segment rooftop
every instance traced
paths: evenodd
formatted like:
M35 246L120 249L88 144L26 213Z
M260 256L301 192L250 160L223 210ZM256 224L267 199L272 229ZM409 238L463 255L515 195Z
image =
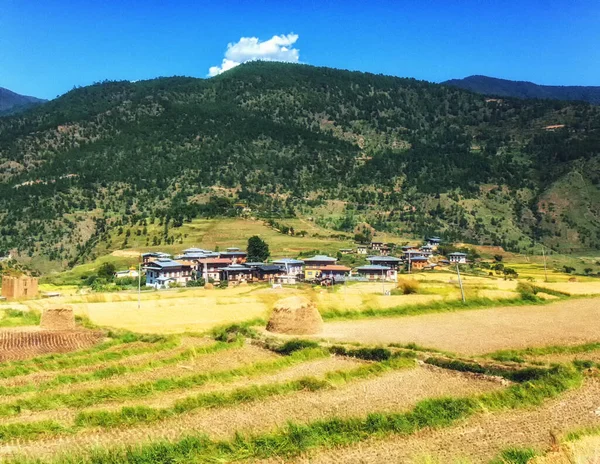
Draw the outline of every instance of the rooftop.
M402 261L401 259L393 256L371 256L367 257L368 262L369 261L374 261L393 262L398 262Z
M341 265L328 265L321 268L321 271L340 271L349 272L351 269L348 267Z
M316 255L313 257L304 259L305 262L310 261L322 261L335 262L338 260L335 258L324 255Z
M180 262L175 261L171 259L163 258L161 258L148 264L147 267L152 267L156 266L162 268L163 268L179 267L187 265Z
M272 261L275 264L304 264L304 261L296 259L290 258L283 258Z
M390 270L390 268L386 266L376 265L363 265L365 266L356 267L357 271L369 271L373 270L386 271Z
M466 253L458 252L452 252L454 253L449 253L448 256L465 256L466 258L467 254Z

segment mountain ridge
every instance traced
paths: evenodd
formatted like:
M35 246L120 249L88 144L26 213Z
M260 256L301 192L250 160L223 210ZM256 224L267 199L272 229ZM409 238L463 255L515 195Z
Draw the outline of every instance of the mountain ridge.
M0 86L0 116L7 115L22 111L46 102L47 100L31 96L22 95Z
M106 82L76 89L33 110L0 120L0 218L0 249L17 249L22 257L39 257L66 265L90 258L101 241L107 249L127 248L127 239L115 244L110 231L157 219L164 227L164 237L148 237L149 243L174 240L178 226L195 217L239 216L247 206L260 218L310 217L324 227L350 232L364 222L379 230L405 236L433 234L452 240L499 245L512 250L530 251L539 241L562 250L597 248L600 243L599 179L595 173L600 153L600 108L586 103L508 99L495 103L468 91L417 80L293 64L256 62L244 64L211 79L174 77L135 82ZM334 215L321 213L333 202L339 206ZM570 184L581 176L585 188L577 189Z
M594 104L600 104L600 86L566 86L542 85L527 81L517 81L492 77L481 75L472 75L461 79L453 79L442 82L441 84L460 88L482 94L491 96L520 98L525 99L531 98L542 99L551 99L571 101L584 101Z

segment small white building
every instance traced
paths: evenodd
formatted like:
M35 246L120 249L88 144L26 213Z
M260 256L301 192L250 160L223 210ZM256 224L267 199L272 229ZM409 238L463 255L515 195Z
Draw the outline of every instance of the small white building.
M357 254L362 255L366 255L368 251L368 249L367 245L364 245L360 244L362 245L357 245Z
M271 264L282 267L285 271L285 273L277 277L277 281L281 283L288 283L293 284L302 279L304 266L304 261L290 258L284 258L276 260Z
M464 253L459 252L456 252L448 254L448 258L451 264L466 264L467 260L467 255Z
M117 271L114 276L116 279L127 278L138 278L139 276L139 272L134 268L130 268L130 269L122 271Z

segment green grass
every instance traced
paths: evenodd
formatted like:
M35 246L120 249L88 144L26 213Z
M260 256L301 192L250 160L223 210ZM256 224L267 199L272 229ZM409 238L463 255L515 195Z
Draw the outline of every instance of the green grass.
M89 411L79 413L75 421L76 427L101 427L108 428L156 421L202 408L216 408L256 401L270 397L283 395L301 391L317 391L342 386L353 380L367 378L381 375L393 369L403 369L415 366L414 361L404 358L396 358L388 361L364 365L348 371L335 371L327 373L323 379L312 377L307 377L287 382L266 385L241 388L225 393L207 393L196 395L177 401L172 407L166 408L134 407L125 407L118 411Z
M433 302L425 304L415 304L382 309L346 310L330 310L321 313L323 318L327 320L344 319L351 320L375 317L409 316L429 313L481 309L486 308L508 306L539 305L548 304L548 300L525 300L521 298L503 299L496 300L485 298L475 298L467 300L465 304L460 300L443 301Z
M490 464L526 464L532 459L540 454L534 450L530 448L509 448L504 450L500 453L498 457L491 461Z
M0 309L0 327L4 328L8 327L31 326L37 326L40 324L41 314L37 311L32 310L28 311L22 311L9 308L4 309Z
M590 352L600 350L600 342L596 342L592 343L570 346L559 346L561 345L533 348L527 348L519 350L500 350L483 356L502 362L513 362L522 363L526 362L526 357L530 357L559 354L574 354Z
M95 448L88 454L81 453L58 457L52 463L109 463L113 464L129 462L142 463L207 462L228 462L245 459L264 459L277 457L282 460L320 448L331 448L353 444L375 437L379 438L391 435L409 435L426 428L440 428L449 426L478 413L534 406L567 390L579 386L582 380L581 374L573 369L561 368L541 378L494 392L470 397L429 399L419 402L411 411L398 413L374 413L362 418L334 418L303 424L290 423L285 427L272 433L246 436L239 434L232 440L214 441L203 435L191 435L176 442L163 441L131 446L106 449ZM14 459L18 463L32 462L24 457Z
M234 348L241 346L244 342L240 340L233 343L228 343L218 342L208 347L191 348L172 356L156 360L152 360L133 366L120 365L110 366L93 371L79 374L59 374L54 379L44 382L8 387L0 386L0 395L4 395L19 394L27 392L37 392L44 391L59 386L67 385L90 381L102 380L137 372L148 371L158 368L174 364L178 362L197 358L196 357Z
M328 356L328 352L322 349L310 349L296 352L289 356L273 361L256 363L235 369L204 373L178 377L169 377L130 385L81 390L70 393L41 393L9 403L0 405L0 416L14 416L19 414L24 410L40 411L61 408L83 408L109 402L149 397L163 392L186 389L200 386L212 381L224 383L233 381L239 378L256 376L278 371L283 368L303 362Z

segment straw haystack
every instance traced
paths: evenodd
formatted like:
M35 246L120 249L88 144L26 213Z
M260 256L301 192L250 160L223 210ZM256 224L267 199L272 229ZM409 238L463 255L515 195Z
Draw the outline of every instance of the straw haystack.
M211 283L208 282L204 284L204 288L206 289L210 289L210 290L214 289L214 285Z
M40 327L45 330L63 331L68 330L72 330L76 329L74 313L72 308L51 308L43 311L41 318Z
M305 297L293 296L278 301L275 305L270 319L267 326L267 331L285 334L302 335L316 334L321 332L323 328L323 320L314 303Z

